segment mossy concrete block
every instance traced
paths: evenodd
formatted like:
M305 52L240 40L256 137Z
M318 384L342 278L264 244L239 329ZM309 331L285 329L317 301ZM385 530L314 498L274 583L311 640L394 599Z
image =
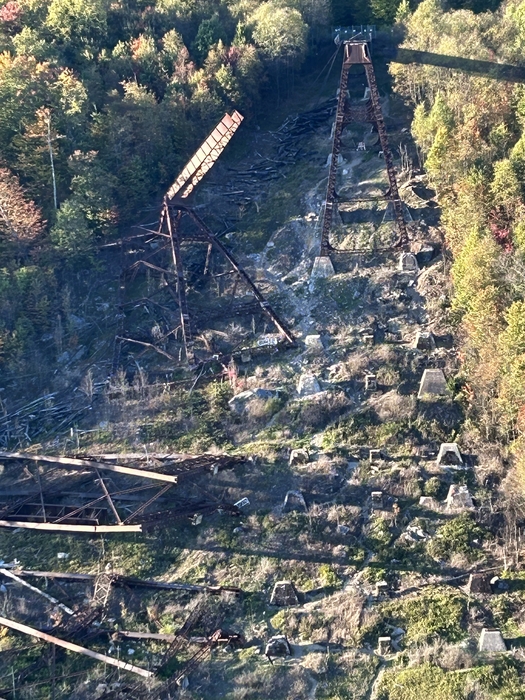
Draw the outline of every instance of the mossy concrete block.
M507 650L501 631L498 629L483 628L481 634L478 647L480 652L486 652L490 653L507 651Z
M436 461L439 466L458 467L464 467L464 462L457 443L442 443L440 447Z
M417 397L421 399L431 400L438 397L450 396L450 394L443 371L440 369L425 369L422 376Z

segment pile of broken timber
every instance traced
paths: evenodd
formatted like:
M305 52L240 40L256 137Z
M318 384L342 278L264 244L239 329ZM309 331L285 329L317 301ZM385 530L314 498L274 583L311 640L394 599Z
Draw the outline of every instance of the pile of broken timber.
M30 488L1 491L4 502L0 509L0 526L39 530L99 533L122 532L141 532L144 526L224 511L236 515L240 512L235 506L218 501L199 501L195 503L179 499L178 503L160 511L152 511L153 504L164 499L165 494L184 477L205 472L214 474L223 469L233 468L243 458L208 454L191 457L168 455L157 456L154 464L145 468L121 464L118 455L106 455L101 459L39 455L27 453L0 452L0 459L4 461L17 461L22 463L25 482L30 478ZM33 472L25 466L32 463L49 465L49 469L41 474L38 467ZM67 470L73 470L77 473L68 477ZM115 486L116 479L120 479L120 486ZM135 501L134 509L129 505ZM107 523L113 518L113 524Z
M298 152L296 149L299 140L311 134L324 125L335 114L337 106L337 100L334 98L325 102L321 105L307 112L301 113L293 117L289 117L274 134L280 144L278 149L279 155L294 158Z
M298 157L302 157L306 154L301 153L301 140L309 136L318 129L325 126L327 122L335 113L337 100L331 99L312 110L287 118L277 131L271 133L277 142L277 152L274 157L266 157L256 153L257 157L248 168L241 170L229 169L228 183L212 183L220 193L234 199L237 205L244 204L260 199L260 185L261 181L267 182L284 177L283 168L293 165L297 162Z
M0 418L0 446L5 447L15 444L24 444L28 442L34 442L45 434L57 434L67 430L78 421L83 414L90 409L90 405L83 405L73 408L70 401L62 401L58 399L58 393L54 392L43 396L13 410L5 412Z

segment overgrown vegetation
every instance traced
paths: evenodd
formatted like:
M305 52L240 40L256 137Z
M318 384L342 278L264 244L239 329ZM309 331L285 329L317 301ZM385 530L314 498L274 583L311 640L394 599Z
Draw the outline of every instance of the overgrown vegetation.
M502 439L511 443L519 469L523 472L522 416L525 403L523 392L524 341L523 235L525 213L523 179L523 87L482 75L468 75L460 70L450 71L440 68L422 65L404 66L392 64L395 87L415 108L412 131L421 151L425 168L439 193L447 242L454 256L452 275L454 286L452 309L463 336L464 370L469 378L466 393L472 410L485 437ZM452 41L460 69L461 58L477 61L494 61L523 66L521 2L510 0L493 13L476 15L466 10L449 11L436 0L424 0L414 12L403 17L406 35L403 47L449 55Z
M138 220L148 221L156 199L224 111L239 107L251 136L233 143L228 158L243 163L297 105L317 106L327 86L322 74L334 60L330 24L376 21L380 36L373 48L381 96L389 89L381 51L404 32L404 48L478 61L524 66L523 1L464 0L445 7L437 0L333 0L51 0L0 0L0 367L10 391L26 395L56 389L81 397L86 417L51 438L54 416L42 418L41 445L29 445L21 431L20 447L51 453L79 453L160 468L186 453L229 453L246 457L229 470L185 475L148 508L173 508L170 518L130 534L47 533L1 528L0 557L11 567L95 575L104 572L169 582L242 588L243 594L115 587L103 625L82 644L153 669L163 662L167 640L118 640L117 629L174 635L199 606L207 612L146 693L190 660L204 637L220 627L243 637L244 649L218 645L176 693L181 699L420 700L524 700L524 643L523 503L507 468L513 457L525 475L525 91L520 83L499 82L486 75L424 64L390 64L397 95L383 101L403 197L418 199L424 214L410 226L413 250L430 239L435 257L422 262L418 276L404 275L388 254L355 261L335 260L337 275L312 282L309 276L318 238L332 115L306 140L283 177L261 182L261 203L240 211L233 244L262 291L269 286L298 341L295 348L223 364L220 358L195 373L145 360L142 346L129 353L127 366L111 374L120 284L112 244ZM113 679L109 669L71 655L43 655L11 632L0 632L0 689L5 697L92 699ZM387 182L377 140L365 153L348 144L370 135L370 124L355 122L345 135L342 197L366 197L367 184L383 193ZM2 575L2 613L49 630L59 619L45 598ZM84 610L92 593L91 583L36 578L35 585ZM443 367L451 396L422 401L416 398L422 370ZM437 192L445 236L423 218L432 211L411 189L427 189L427 176L415 169L418 156ZM12 465L0 464L0 476L17 494L46 476L46 465L30 464L14 482ZM512 654L491 655L477 651L482 627L499 627ZM275 583L293 581L300 604L279 608L269 602ZM286 634L293 656L269 663L263 652L270 637ZM436 456L441 442L458 442L464 465L437 464ZM180 504L217 503L216 513L182 519ZM415 331L434 330L436 352L415 349ZM337 235L366 239L380 230L369 222L360 229L338 227ZM117 502L123 520L133 512L142 492L125 492L131 500ZM467 505L445 501L451 485L468 488ZM299 395L299 378L314 374L316 393ZM190 290L205 316L207 298L196 283ZM362 74L352 68L350 95L361 91ZM241 340L243 330L233 321L224 334ZM154 277L146 273L140 284L154 296ZM30 666L26 688L17 687L19 671ZM411 109L417 152L407 131ZM124 671L114 692L127 694ZM137 302L135 319L151 313ZM53 671L65 675L61 684L49 681ZM392 638L389 650L377 645L384 636ZM220 502L240 508L233 518ZM11 399L0 393L0 414ZM188 262L197 269L205 254Z

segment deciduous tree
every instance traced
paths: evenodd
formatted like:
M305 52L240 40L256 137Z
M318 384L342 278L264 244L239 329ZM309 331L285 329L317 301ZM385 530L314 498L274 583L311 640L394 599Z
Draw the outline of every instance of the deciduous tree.
M8 169L0 166L0 233L8 239L19 244L26 244L35 240L42 234L44 227L40 209L27 196L17 177Z

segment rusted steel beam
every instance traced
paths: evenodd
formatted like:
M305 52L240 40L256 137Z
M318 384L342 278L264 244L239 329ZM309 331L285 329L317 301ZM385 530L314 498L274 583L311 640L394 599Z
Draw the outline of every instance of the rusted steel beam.
M44 487L44 494L46 497L61 492L63 487L70 487L74 484L75 490L81 491L87 482L83 475L78 473L68 473ZM37 492L26 489L21 498L12 503L3 505L0 509L0 518L7 517L10 513L14 512L21 507L32 502L35 496L39 496L39 492ZM52 475L54 472L58 471L58 467L51 467L46 474L46 476Z
M106 496L102 495L95 499L71 511L66 512L65 509L67 506L64 507L64 514L58 517L53 518L52 522L57 524L66 520L70 520L87 509L104 500Z
M341 139L345 121L346 100L348 80L348 76L350 65L344 59L343 62L339 84L339 92L336 112L335 123L327 187L321 226L321 248L320 253L321 257L329 256L332 247L330 243L330 234L332 227L334 212L336 205L336 186L338 159L341 148Z
M166 665L180 650L188 639L192 629L203 617L205 610L203 603L200 603L197 607L192 610L180 629L176 632L170 645L163 656L159 666L162 667Z
M46 511L45 507L43 491L41 482L40 475L37 467L36 473L36 477L35 477L37 481L39 489L40 503L41 503L42 511L44 522L46 519Z
M51 603L61 609L69 615L73 615L74 611L70 608L53 597L28 583L8 569L2 568L0 570L0 574L13 580L19 584L27 588L48 600Z
M212 167L223 151L244 118L237 110L230 115L226 113L219 123L188 162L167 193L168 199L173 199L178 193L181 198L186 198L193 190L203 177Z
M96 469L97 477L98 475L98 480L104 492L107 501L119 525L122 525L123 522L115 506L104 481L98 469ZM168 486L169 489L172 486Z
M172 508L147 514L141 519L141 523L144 528L149 527L154 527L158 524L164 524L176 520L188 518L192 519L197 515L210 515L216 512L226 512L233 516L237 516L241 515L241 510L232 504L220 502L198 502L194 503L184 503Z
M28 626L0 616L0 625L1 625L63 648L89 657L124 670L132 672L146 678L152 677L153 673L147 670L94 651L88 649L78 645L61 639L40 631Z
M113 578L113 585L120 586L152 588L162 590L181 590L189 592L205 592L213 594L217 594L221 592L226 592L241 593L241 588L230 586L219 586L191 584L176 582L166 582L150 580L143 580L125 576L115 575ZM97 575L46 571L16 570L17 575L31 577L68 580L81 582L86 581L93 581Z
M283 336L291 345L295 346L295 339L292 333L276 313L258 289L249 276L219 239L215 236L209 228L194 210L186 209L185 211L213 246L218 249L223 256L229 261L232 267L248 286L254 295L263 313L269 317Z
M337 162L341 147L341 137L345 125L359 117L376 123L385 162L389 184L387 199L392 202L399 235L396 245L405 245L408 241L408 234L403 209L403 204L399 194L393 158L389 143L381 107L373 65L366 42L358 41L343 42L344 54L339 85L339 91L326 196L321 226L321 256L329 256L332 252L353 254L360 251L335 250L330 243L330 234L338 201L336 190ZM370 102L368 106L357 108L359 115L357 115L356 108L350 108L346 102L349 71L353 65L363 65L370 90Z
M29 454L30 453L0 452L0 459L28 460L62 465L67 467L97 469L105 470L136 477L145 478L173 483L177 483L177 478L176 476L118 465L108 464L101 462L96 462L91 460L79 459L67 457Z
M406 245L408 242L408 233L404 216L403 204L399 194L393 156L390 147L382 113L379 94L372 62L364 63L365 72L370 90L371 101L374 119L376 123L385 161L389 184L389 198L393 205L395 214L396 223L400 237L397 245Z
M155 494L151 498L136 509L123 523L128 523L132 521L137 517L143 513L150 505L156 501L166 493L172 486L171 484L167 484Z
M21 521L0 520L0 527L27 529L56 532L82 532L98 534L103 533L142 532L142 524L130 525L86 525L64 524L57 524L48 522L44 523Z
M179 229L182 212L178 211L173 222L170 207L169 209L166 198L164 204L165 214L164 219L167 224L168 231L170 238L172 257L177 279L177 296L180 312L180 318L184 344L187 360L191 366L195 363L194 346L191 325L191 321L188 310L186 294L186 285L180 247Z
M132 502L141 501L142 497L138 495L131 495L131 491L142 491L157 488L157 484L153 483L148 485L122 491L111 493L112 498L121 501ZM38 492L31 492L21 489L12 489L8 490L0 490L0 498L4 499L9 498L13 498L21 496L28 496L27 503L31 499L38 497ZM94 499L98 498L98 494L91 491L80 492L68 490L66 491L60 491L60 497L73 496L80 500L83 499Z
M219 629L214 632L208 640L206 644L193 655L182 669L169 679L167 685L169 690L173 689L178 683L184 675L186 675L195 669L207 656L222 637L222 630Z

